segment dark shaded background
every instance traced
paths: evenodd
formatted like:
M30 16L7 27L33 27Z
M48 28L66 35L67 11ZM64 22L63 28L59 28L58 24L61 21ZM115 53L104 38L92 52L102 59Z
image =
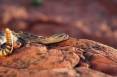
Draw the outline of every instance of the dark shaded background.
M66 33L73 37L79 38L83 38L92 40L100 42L106 44L115 48L117 48L117 5L117 1L115 0L43 0L43 1L42 5L38 6L32 6L31 1L31 0L25 1L27 0L0 0L0 21L1 31L5 26L9 27L13 30L15 31L19 31L21 30L26 31L39 35L44 35L42 36L50 35L52 34L65 32Z

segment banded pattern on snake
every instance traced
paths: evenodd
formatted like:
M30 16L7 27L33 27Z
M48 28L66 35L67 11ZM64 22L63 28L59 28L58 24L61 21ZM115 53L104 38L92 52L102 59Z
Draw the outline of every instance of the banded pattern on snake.
M46 37L35 35L29 33L23 32L17 32L19 33L9 30L11 29L7 28L6 27L5 32L0 33L0 56L6 56L12 54L15 47L18 48L16 47L20 47L25 44L25 45L29 43L38 43L42 44L47 45L60 42L65 40L69 39L69 35L65 34L66 33L56 34L52 35L48 37Z

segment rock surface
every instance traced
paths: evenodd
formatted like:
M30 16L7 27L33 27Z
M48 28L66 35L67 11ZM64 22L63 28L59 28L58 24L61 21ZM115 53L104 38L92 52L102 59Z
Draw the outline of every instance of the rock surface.
M0 0L0 29L6 27L6 26L11 28L12 30L19 31L19 30L31 32L35 34L44 35L42 36L50 35L56 33L60 33L64 32L74 37L81 38L87 38L85 39L78 39L71 38L68 40L60 43L47 46L39 44L32 44L32 45L28 47L24 47L20 49L15 50L13 54L6 57L4 57L0 58L0 77L55 77L110 77L117 76L117 50L113 48L109 47L110 46L114 47L117 48L117 9L114 7L117 7L117 1L115 0L60 0L44 0L44 2L42 6L38 7L34 7L29 4L31 0L25 1L27 0ZM106 44L106 45L101 44L96 42L95 41L97 41ZM96 40L94 41L89 40L85 40L88 39Z
M13 54L6 57L4 57L0 58L0 76L3 77L26 77L24 76L31 77L108 77L117 76L117 50L110 47L97 42L85 39L77 39L71 38L68 40L64 41L60 43L50 45L46 46L41 44L32 44L29 46L28 46L15 50Z

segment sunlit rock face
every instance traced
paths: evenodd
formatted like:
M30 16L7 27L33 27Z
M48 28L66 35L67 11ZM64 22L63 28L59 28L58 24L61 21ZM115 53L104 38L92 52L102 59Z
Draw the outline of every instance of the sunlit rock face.
M110 47L94 41L83 39L78 39L70 38L69 40L63 41L63 42L47 46L41 44L37 44L35 43L30 45L30 46L17 49L13 52L13 54L6 57L1 57L0 60L0 70L1 68L0 75L3 76L9 76L22 77L28 76L35 77L33 76L39 77L37 76L44 77L49 77L53 76L60 77L74 77L78 76L85 77L85 76L90 77L91 74L93 77L97 76L98 77L103 77L106 75L107 77L116 76L117 74L117 54L117 50ZM95 75L94 73L95 71Z
M117 50L113 48L117 48L117 9L114 7L117 7L117 3L116 0L61 0L44 0L44 2L41 6L37 7L33 7L31 4L31 0L28 1L24 0L0 0L0 31L4 30L5 27L9 27L10 29L18 32L19 31L24 31L43 36L47 36L58 33L66 33L73 37L75 37L68 40L58 43L46 46L47 45L37 44L31 44L30 46L26 47L19 48L15 50L14 50L13 54L9 55L10 56L0 58L0 76L3 77L58 77L104 77L108 77L117 76ZM91 40L86 40L89 39Z

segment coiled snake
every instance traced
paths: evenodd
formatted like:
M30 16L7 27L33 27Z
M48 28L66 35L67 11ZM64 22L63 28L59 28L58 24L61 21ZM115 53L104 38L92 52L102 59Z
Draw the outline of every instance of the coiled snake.
M69 37L70 36L64 33L60 34L55 34L48 37L39 36L24 32L16 32L12 31L8 28L6 28L5 31L0 33L0 56L6 56L12 54L14 49L20 47L29 43L40 43L46 45L47 45L60 42L68 39Z

